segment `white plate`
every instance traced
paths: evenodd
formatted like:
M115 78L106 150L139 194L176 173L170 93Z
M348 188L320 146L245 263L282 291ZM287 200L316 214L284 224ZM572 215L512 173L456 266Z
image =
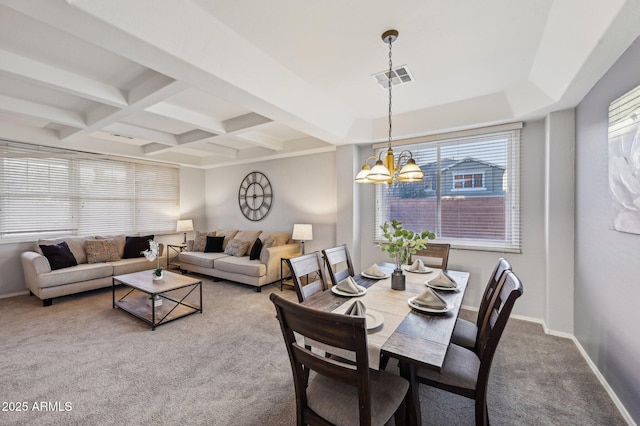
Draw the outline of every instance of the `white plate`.
M346 292L339 289L335 287L336 286L331 287L331 291L335 294L342 296L351 297L358 297L363 295L366 294L367 290L365 287L358 285L357 286L360 291L360 293L356 294Z
M367 309L365 312L366 318L365 322L367 331L376 328L383 324L384 320L384 315L379 312L372 310Z
M361 276L371 279L377 279L375 280L385 279L390 277L390 274L386 273L384 274L386 275L382 277L370 275L365 273L366 272L361 272Z
M418 305L414 303L413 304L414 299L418 296L408 299L408 304L413 308L420 311L428 313L433 313L437 314L444 313L451 311L454 307L454 305L449 303L447 304L446 308L440 309L434 309Z
M424 283L425 285L434 289L445 291L457 291L458 289L457 285L456 283L456 287L447 287L439 286L435 284L431 284L429 281L425 281Z
M432 271L434 270L428 267L424 267L427 268L423 271L415 271L410 269L411 267L411 265L404 265L403 264L402 269L408 272L422 274L426 274L434 272Z

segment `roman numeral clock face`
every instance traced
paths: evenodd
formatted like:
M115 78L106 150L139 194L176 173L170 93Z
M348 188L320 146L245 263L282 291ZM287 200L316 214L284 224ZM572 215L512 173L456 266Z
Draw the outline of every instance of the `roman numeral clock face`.
M243 180L240 185L238 195L238 200L240 209L245 217L252 221L258 221L264 218L270 210L273 197L271 185L266 176L262 173L254 171L248 174Z

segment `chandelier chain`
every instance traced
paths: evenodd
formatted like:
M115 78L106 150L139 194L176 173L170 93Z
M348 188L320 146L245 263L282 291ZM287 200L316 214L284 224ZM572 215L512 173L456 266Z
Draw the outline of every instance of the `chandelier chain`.
M389 60L388 83L388 95L389 99L388 114L388 126L389 124L388 133L388 145L390 149L392 141L392 39L389 39Z

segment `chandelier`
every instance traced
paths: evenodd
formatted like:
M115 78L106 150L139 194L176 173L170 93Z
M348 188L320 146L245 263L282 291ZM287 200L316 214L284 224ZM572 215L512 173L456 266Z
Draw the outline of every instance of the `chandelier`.
M412 157L412 153L408 150L401 151L396 161L392 147L392 52L392 43L398 38L398 31L392 29L387 31L382 34L382 40L389 45L389 70L387 74L388 84L388 148L383 162L382 157L382 152L372 168L368 164L370 160L376 160L375 156L368 157L355 179L355 183L373 183L375 184L386 183L390 184L396 182L422 182L424 174ZM400 169L401 161L406 159L406 164Z

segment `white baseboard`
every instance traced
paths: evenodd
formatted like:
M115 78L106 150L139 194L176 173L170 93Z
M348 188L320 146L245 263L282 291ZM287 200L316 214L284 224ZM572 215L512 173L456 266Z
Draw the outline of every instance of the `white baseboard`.
M572 340L587 363L608 394L626 422L631 426L638 426L619 399L604 377L590 358L587 353L574 335L564 332L555 331L548 328L543 320L535 318L517 315L511 315L512 318L526 321L541 324L545 333L551 335Z
M619 399L615 393L597 367L592 361L584 349L575 336L571 336L571 338L583 357L607 392L616 406L627 423L631 426L637 426L637 425L629 413Z

